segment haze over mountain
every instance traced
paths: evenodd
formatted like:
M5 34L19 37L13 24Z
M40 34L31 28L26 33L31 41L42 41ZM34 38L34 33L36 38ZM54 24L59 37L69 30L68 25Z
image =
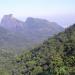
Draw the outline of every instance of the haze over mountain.
M4 17L2 18L0 26L1 26L0 29L0 36L1 34L0 38L1 36L0 40L0 42L1 40L0 45L1 43L0 48L12 51L14 50L15 52L19 52L23 49L25 48L27 49L33 47L35 44L35 46L41 43L46 39L49 37L53 36L53 35L58 33L64 30L63 28L56 23L54 22L50 22L46 20L37 18L31 18L33 17L26 18L28 19L24 22L17 19L12 16L12 14L8 14L10 15L4 15ZM3 30L2 28L3 26Z
M61 1L57 0L11 0L13 1L9 0L8 1L6 0L0 0L0 19L1 19L3 15L11 13L15 15L14 16L20 19L21 20L25 20L25 18L29 17L27 16L35 17L44 18L50 20L48 21L53 21L58 23L60 25L64 27L66 27L74 23L75 21L75 9L74 11L75 7L75 0L59 0Z

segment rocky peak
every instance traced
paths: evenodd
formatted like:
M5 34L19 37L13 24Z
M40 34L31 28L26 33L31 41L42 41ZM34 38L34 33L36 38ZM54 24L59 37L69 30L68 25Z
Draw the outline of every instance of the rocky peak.
M12 29L16 30L16 28L19 28L23 26L23 22L19 20L18 20L15 18L14 18L12 14L8 14L10 15L4 15L1 21L1 26L2 26L10 30L14 30Z

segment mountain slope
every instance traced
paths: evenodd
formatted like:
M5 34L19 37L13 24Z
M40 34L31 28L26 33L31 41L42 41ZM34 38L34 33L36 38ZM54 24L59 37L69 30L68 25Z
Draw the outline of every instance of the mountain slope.
M67 28L64 32L60 33L57 35L51 38L50 38L46 41L40 46L36 48L35 48L32 50L23 54L20 56L16 57L16 60L15 69L13 69L12 73L15 75L75 75L75 24L69 28Z
M13 52L18 54L18 53L22 52L23 49L29 49L34 47L38 45L39 44L40 44L46 39L49 37L53 36L53 35L58 33L64 30L62 27L57 24L53 22L48 22L47 20L32 18L28 18L25 22L18 20L11 15L13 14L8 14L10 15L5 15L2 19L0 26L1 26L6 29L8 30L8 34L6 34L6 31L4 37L1 38L0 41L1 39L0 45L1 43L0 48L2 49L9 50L7 51ZM0 36L2 33L3 32L0 32Z
M53 35L58 33L64 30L63 28L56 23L54 22L50 22L46 20L42 19L29 17L30 18L26 18L28 19L26 20L24 25L25 31L26 32L28 33L25 33L29 35L28 36L32 37L34 39L39 41L38 38L41 40L44 39L44 40L48 38L49 37L53 36Z

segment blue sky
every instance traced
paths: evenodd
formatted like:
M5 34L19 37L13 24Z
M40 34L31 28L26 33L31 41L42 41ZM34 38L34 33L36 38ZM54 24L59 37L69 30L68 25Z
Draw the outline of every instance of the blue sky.
M30 17L28 16L33 17L45 18L48 19L49 21L53 21L57 22L57 23L62 25L63 26L69 26L67 25L71 24L75 22L75 0L0 0L0 19L3 15L12 13L13 15L19 19L24 20L26 19L24 18Z

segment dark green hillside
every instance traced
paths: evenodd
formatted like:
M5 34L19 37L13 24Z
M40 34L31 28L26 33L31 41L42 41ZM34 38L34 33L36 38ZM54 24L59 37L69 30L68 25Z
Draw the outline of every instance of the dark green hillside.
M0 75L11 75L12 68L14 67L12 63L14 63L14 55L11 53L10 53L3 49L1 50L0 48Z
M21 56L16 57L16 60L15 67L12 71L12 75L75 75L75 24L69 28L67 28L64 32L60 33L57 35L51 38L50 38L46 41L41 46L30 51L21 55Z

